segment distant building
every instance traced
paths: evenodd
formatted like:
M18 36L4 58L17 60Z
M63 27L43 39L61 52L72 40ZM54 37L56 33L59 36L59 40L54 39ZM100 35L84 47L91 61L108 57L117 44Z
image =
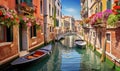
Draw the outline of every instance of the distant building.
M75 20L75 30L76 32L80 32L82 27L80 23L82 21L80 20Z
M60 0L44 0L44 13L45 17L44 20L45 18L44 23L46 23L46 27L47 33L46 33L48 41L49 39L50 41L50 36L52 36L52 32L53 33L55 28L58 27L56 28L61 29L59 28L61 25L61 7L62 9ZM59 31L58 29L57 32ZM56 21L56 22L55 23L55 21Z
M69 16L63 16L64 22L64 27L66 27L66 31L75 31L75 21L73 17Z

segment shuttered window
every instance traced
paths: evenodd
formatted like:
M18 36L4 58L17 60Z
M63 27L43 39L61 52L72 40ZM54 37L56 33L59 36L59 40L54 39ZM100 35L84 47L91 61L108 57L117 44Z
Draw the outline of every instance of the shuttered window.
M112 6L111 1L111 0L107 0L107 9L111 9L111 4Z

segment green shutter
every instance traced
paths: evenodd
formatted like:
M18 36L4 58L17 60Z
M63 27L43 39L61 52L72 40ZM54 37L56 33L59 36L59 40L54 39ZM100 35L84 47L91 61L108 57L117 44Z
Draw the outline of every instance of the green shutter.
M111 0L107 0L107 9L111 9Z

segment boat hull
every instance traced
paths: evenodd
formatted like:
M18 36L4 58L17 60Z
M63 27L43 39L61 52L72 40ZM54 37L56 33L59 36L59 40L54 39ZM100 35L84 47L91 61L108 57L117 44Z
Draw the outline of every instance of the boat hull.
M75 41L75 45L80 48L86 48L86 42L82 40L83 41L77 41L79 40Z
M19 58L18 58L11 63L11 65L16 66L24 65L28 65L37 61L40 61L44 59L50 55L49 53L52 51L52 45L47 45L49 46L46 46L42 48L28 54Z

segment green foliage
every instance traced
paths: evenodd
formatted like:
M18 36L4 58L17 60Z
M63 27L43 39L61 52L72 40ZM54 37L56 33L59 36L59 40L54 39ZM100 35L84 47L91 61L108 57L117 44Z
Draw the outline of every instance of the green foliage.
M4 8L0 8L0 24L4 25L8 27L12 27L14 25L18 24L19 20L17 14L15 10L8 9Z
M117 22L120 16L118 15L111 14L108 18L107 23L109 24L107 25L114 26L115 26L116 20Z
M120 14L117 15L119 21L120 18Z

